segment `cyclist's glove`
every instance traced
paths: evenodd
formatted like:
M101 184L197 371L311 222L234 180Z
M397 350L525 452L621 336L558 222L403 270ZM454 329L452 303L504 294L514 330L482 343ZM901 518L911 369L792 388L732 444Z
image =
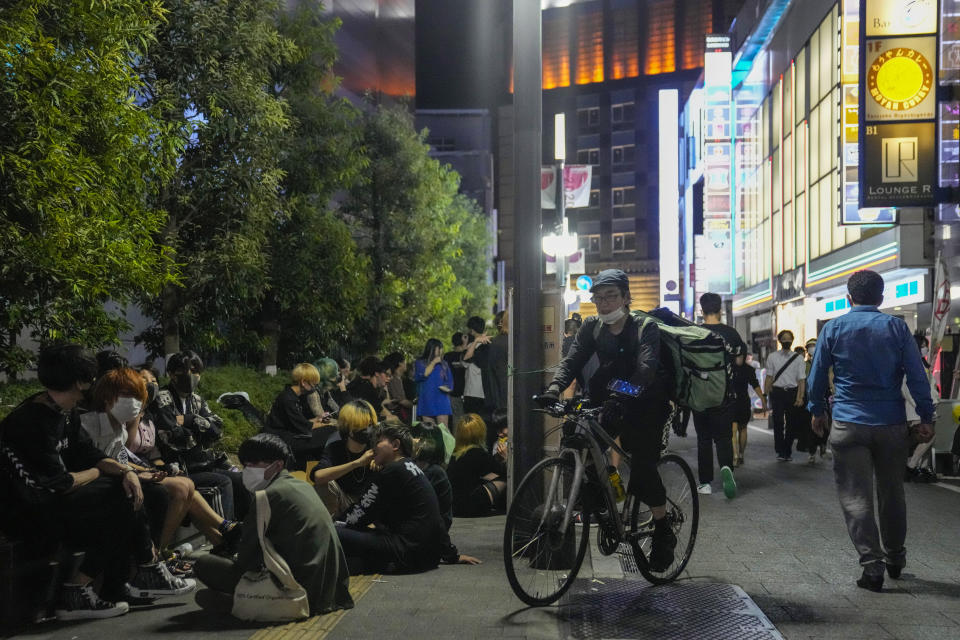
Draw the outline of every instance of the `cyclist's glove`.
M542 393L538 397L538 402L544 406L557 403L559 400L560 391L558 387L551 385Z
M608 425L614 424L618 422L622 419L624 414L622 404L616 400L608 399L603 404L601 409L600 418L601 424Z

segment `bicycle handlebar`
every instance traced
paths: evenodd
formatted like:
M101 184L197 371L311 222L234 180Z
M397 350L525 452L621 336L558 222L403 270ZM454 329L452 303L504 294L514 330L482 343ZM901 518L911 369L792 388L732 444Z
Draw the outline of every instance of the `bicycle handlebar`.
M583 399L555 400L551 397L546 397L535 395L531 399L538 404L543 405L542 407L533 409L534 412L545 413L556 418L591 415L600 411L600 407L589 408Z

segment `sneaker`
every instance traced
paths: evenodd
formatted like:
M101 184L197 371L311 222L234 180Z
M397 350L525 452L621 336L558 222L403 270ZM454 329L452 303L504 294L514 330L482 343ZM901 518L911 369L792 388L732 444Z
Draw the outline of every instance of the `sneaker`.
M152 564L139 566L130 586L135 596L141 598L182 595L193 591L197 588L195 579L177 577L172 575L164 562L158 562Z
M785 457L787 456L778 455L776 459L777 459L778 462L785 462L789 461L789 458Z
M697 490L699 494L703 494L705 495L712 494L712 488L709 483L699 484Z
M808 458L807 463L809 465L815 465L816 463L816 455L812 453L811 453Z
M677 542L676 535L666 523L662 524L656 523L652 539L652 545L650 555L648 559L649 568L655 572L662 572L667 570L672 564L674 560L674 552Z
M111 602L100 598L90 584L86 585L64 584L60 590L59 599L55 612L56 617L60 620L94 619L114 617L126 614L130 610L127 601Z
M727 466L723 466L720 470L720 474L722 482L724 494L728 499L732 499L736 497L737 493L737 486L734 477L733 471Z

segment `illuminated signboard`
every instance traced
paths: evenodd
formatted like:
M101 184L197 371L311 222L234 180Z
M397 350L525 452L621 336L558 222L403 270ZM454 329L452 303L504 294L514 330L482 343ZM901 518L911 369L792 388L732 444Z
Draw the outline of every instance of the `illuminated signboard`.
M841 220L842 224L860 224L859 203L859 174L860 170L858 138L859 118L859 54L860 4L859 0L844 0L842 5L841 24L842 52L841 66L842 134L842 195Z
M913 35L936 33L937 29L937 0L867 0L867 10L869 18L866 23L866 36Z
M891 280L885 278L883 302L878 307L883 308L891 308L924 302L926 289L926 277L923 273L916 276ZM821 321L846 314L852 308L846 296L837 296L821 299L818 303L819 307L818 314Z
M940 37L940 49L939 72L941 84L960 84L960 0L941 0L941 14L942 26L939 33Z
M930 206L936 204L937 171L935 66L937 58L937 37L920 34L937 33L938 7L936 0L864 0L861 9L859 114L863 117L858 127L859 158L860 162L858 199L860 208L881 210L896 207ZM844 203L844 219L852 222L873 216L873 212L855 213Z
M871 120L905 120L932 119L935 115L934 65L936 58L936 41L935 37L877 39L867 42L866 105L866 119Z
M677 89L659 90L659 233L660 262L659 266L660 286L660 303L676 313L680 312L679 202L679 134L675 124L679 115L679 95Z
M729 47L729 36L711 34L706 36L706 50L704 64L704 83L701 128L703 140L704 190L704 235L697 245L702 252L700 258L710 266L703 272L701 261L697 262L697 288L699 292L709 291L720 294L734 293L733 273L732 200L733 190L731 77L732 57ZM698 277L701 272L706 276L706 283Z

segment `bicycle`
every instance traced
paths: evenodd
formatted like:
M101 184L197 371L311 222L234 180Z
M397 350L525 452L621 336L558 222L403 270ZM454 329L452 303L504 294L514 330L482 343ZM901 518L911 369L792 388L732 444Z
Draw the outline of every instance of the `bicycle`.
M619 508L608 474L606 452L608 447L619 453L629 465L630 457L598 423L600 408L588 408L581 400L571 400L535 410L564 420L557 429L563 429L559 454L539 462L528 472L519 485L507 514L504 536L504 560L509 583L516 595L529 606L543 606L555 602L570 588L580 569L588 545L591 518L598 519L598 548L603 555L632 552L639 572L652 584L663 584L675 580L687 565L696 541L699 516L699 504L693 474L688 464L678 455L667 453L658 461L658 471L666 489L666 517L677 539L673 563L661 571L654 570L648 559L652 547L653 517L648 507L628 495Z

